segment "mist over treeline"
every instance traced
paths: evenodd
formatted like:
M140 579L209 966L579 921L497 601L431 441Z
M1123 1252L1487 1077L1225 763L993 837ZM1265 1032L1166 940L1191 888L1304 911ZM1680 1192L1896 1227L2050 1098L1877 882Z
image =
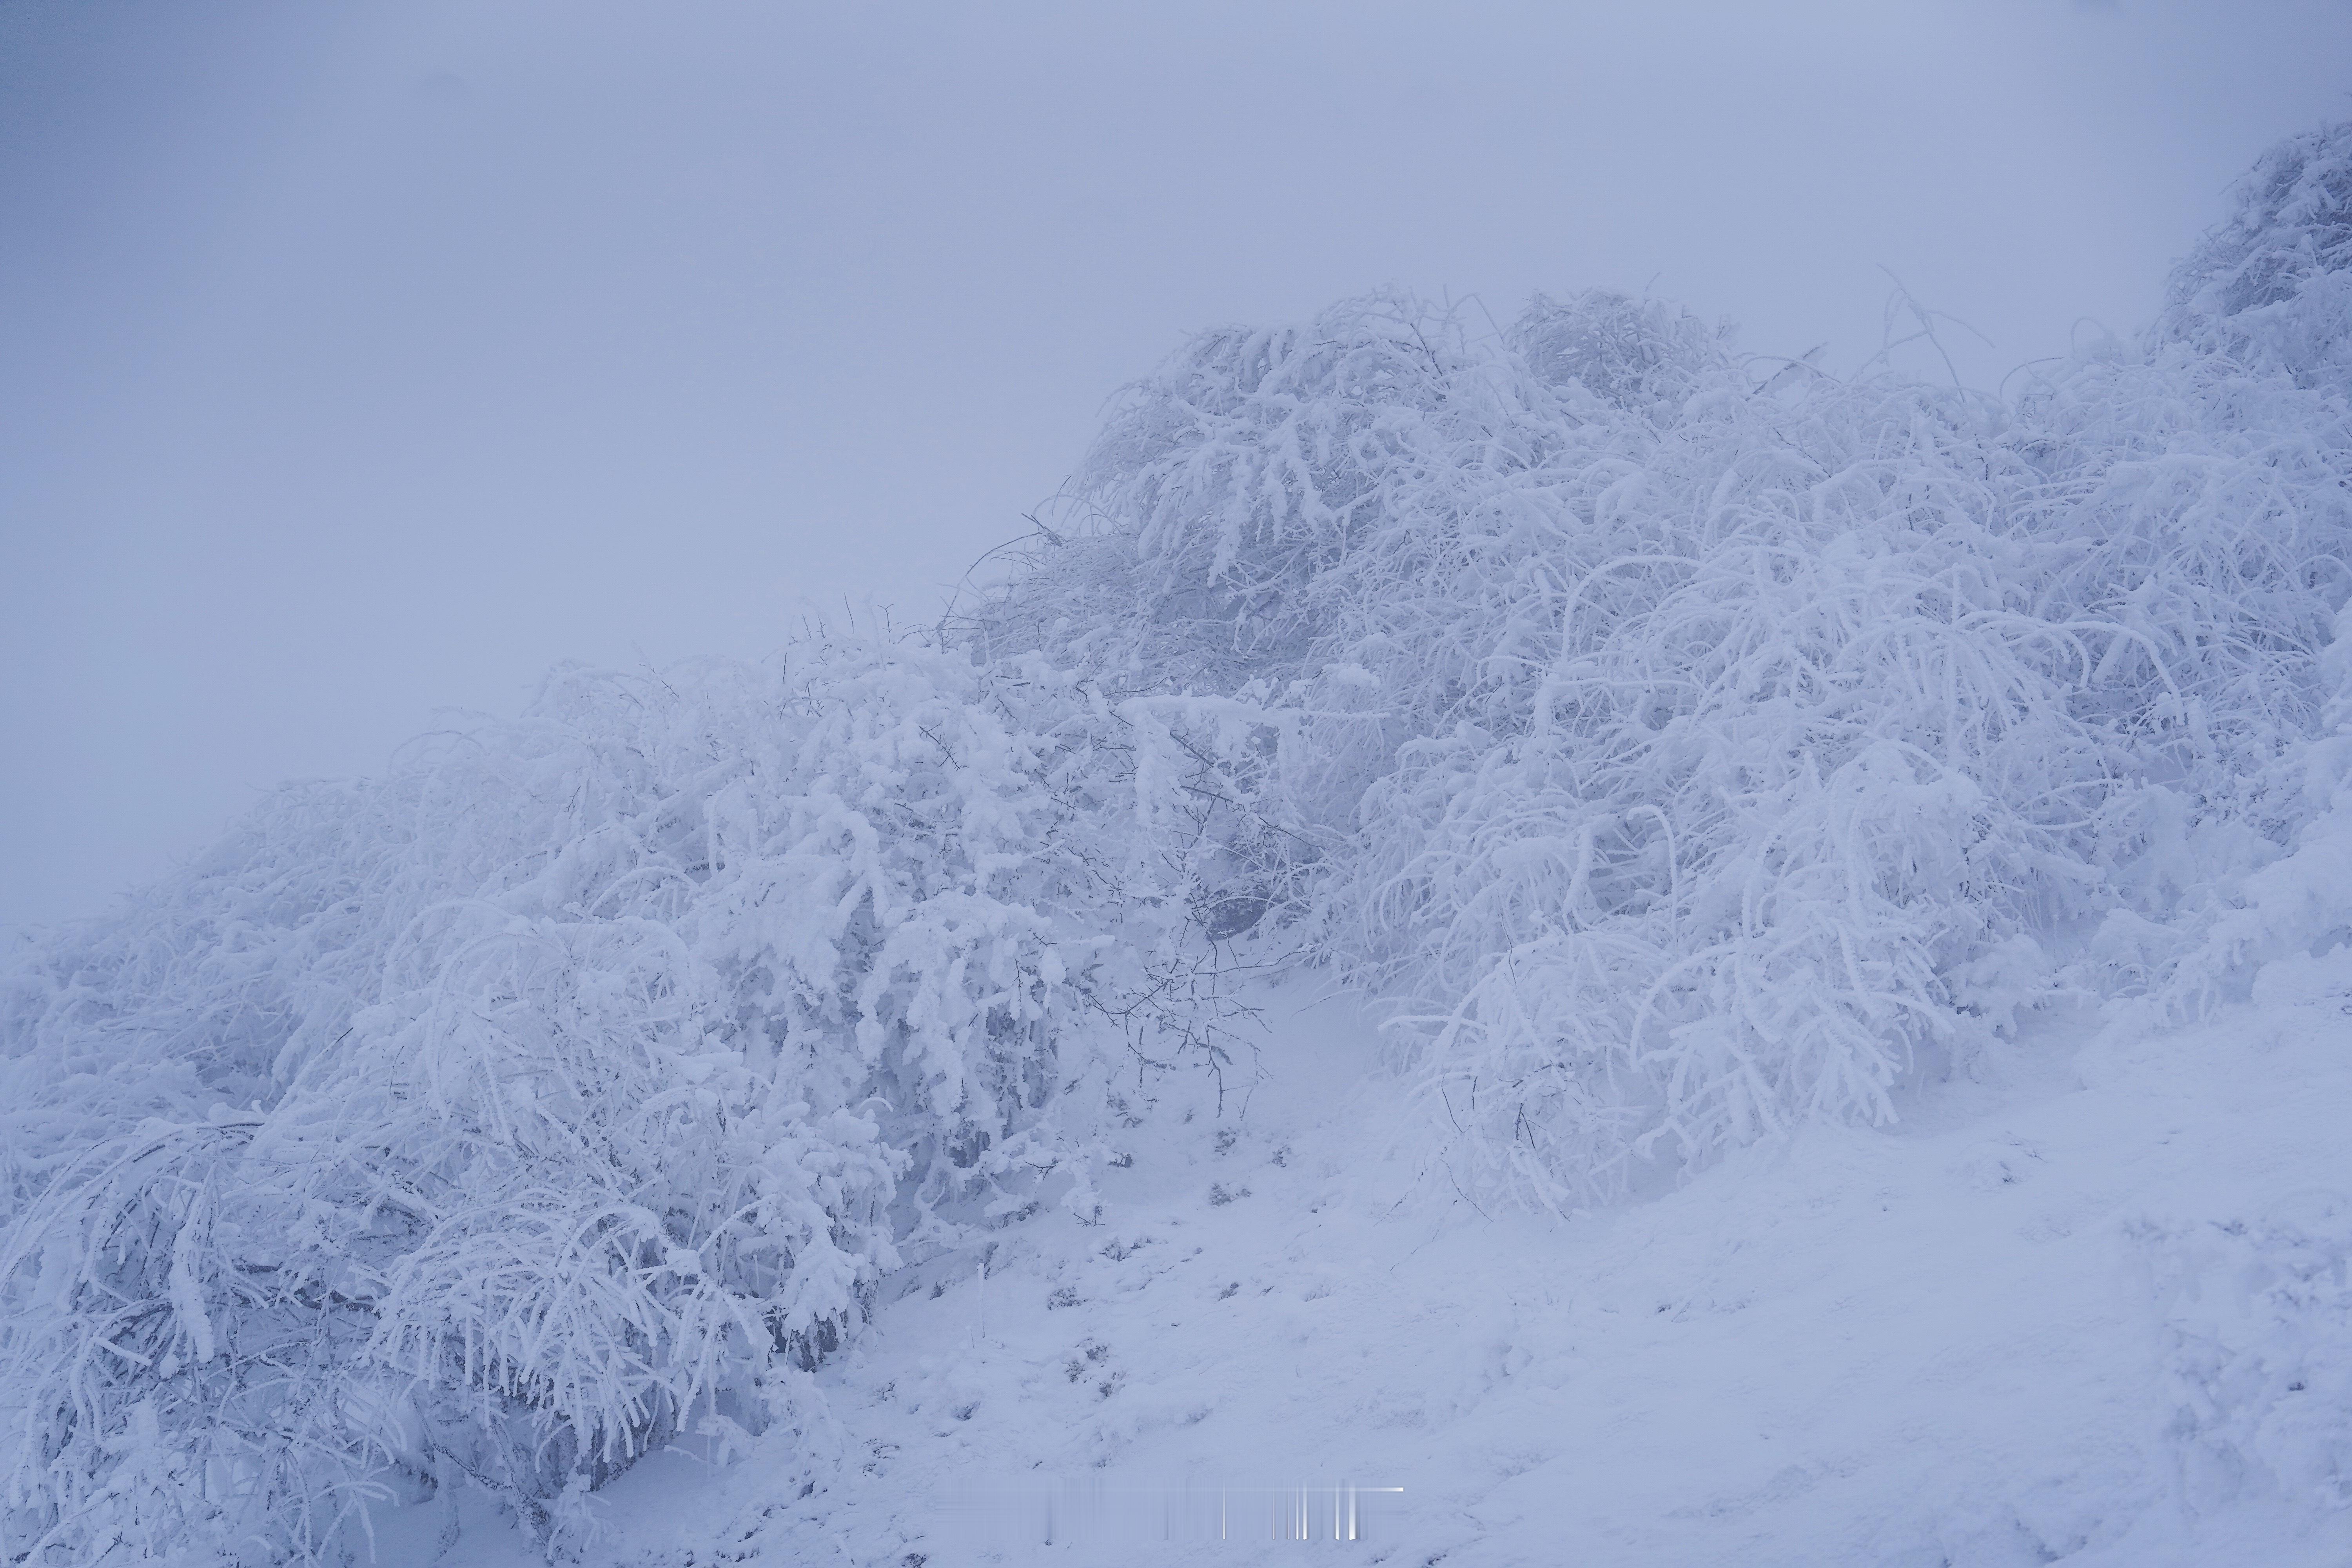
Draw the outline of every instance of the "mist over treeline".
M1898 369L1995 389L2017 364L2154 317L2167 265L2205 226L2252 149L2341 113L2352 14L2337 0L2266 0L2221 12L2201 0L1813 0L1771 12L1699 0L1633 7L1505 1L1443 13L1391 0L1114 9L1060 1L833 8L725 0L659 13L625 0L425 0L376 6L19 0L0 12L0 309L13 328L0 372L0 655L19 676L0 692L16 765L0 771L0 930L85 915L172 868L282 779L367 773L448 708L512 715L559 656L616 668L767 652L807 600L837 619L845 598L927 621L968 565L1066 477L1108 394L1202 325L1304 321L1331 300L1394 287L1461 304L1475 331L1500 330L1532 293L1605 285L1738 320L1748 349L1803 354L1844 375L1879 349L1889 276L1968 324L1895 350Z

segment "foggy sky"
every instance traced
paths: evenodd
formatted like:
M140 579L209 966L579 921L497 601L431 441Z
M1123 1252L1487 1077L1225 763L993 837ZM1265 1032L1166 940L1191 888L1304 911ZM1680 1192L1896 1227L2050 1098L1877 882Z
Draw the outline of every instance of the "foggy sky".
M279 778L369 771L445 706L512 712L555 658L635 665L699 652L761 654L808 613L877 603L921 622L979 552L1013 533L1079 456L1106 395L1202 326L1298 317L1346 294L1401 286L1506 322L1533 289L1645 289L1740 322L1746 346L1856 364L1877 346L1890 276L1992 340L1948 334L1962 375L1985 387L2087 331L2135 331L2153 310L2166 264L2221 214L2224 187L2270 140L2352 110L2352 2L1871 0L1851 4L1243 5L101 5L14 0L0 12L0 923L83 915L196 847Z

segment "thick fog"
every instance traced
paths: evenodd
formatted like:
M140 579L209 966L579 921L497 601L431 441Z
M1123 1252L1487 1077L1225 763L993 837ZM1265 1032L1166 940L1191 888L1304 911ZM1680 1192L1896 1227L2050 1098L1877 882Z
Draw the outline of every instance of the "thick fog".
M1937 4L1037 6L65 5L0 7L0 635L10 674L0 700L0 923L70 918L165 868L281 777L368 771L445 705L511 711L552 660L655 664L701 651L757 654L806 616L929 619L976 555L1013 532L1079 456L1107 395L1203 325L1303 317L1339 296L1395 285L1507 321L1533 289L1645 289L1740 322L1746 346L1856 366L1878 348L1894 281L1953 321L1904 364L1986 386L2086 332L2135 332L2154 309L2166 264L2220 215L2224 186L2272 139L2347 112L2352 5L1976 0Z

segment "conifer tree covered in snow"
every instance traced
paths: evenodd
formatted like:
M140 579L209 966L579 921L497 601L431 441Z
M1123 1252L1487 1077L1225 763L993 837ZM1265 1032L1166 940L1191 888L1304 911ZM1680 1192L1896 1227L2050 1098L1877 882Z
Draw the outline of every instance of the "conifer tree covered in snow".
M639 677L561 669L522 717L416 742L379 780L283 789L205 856L105 918L54 933L0 974L0 1547L11 1562L273 1562L331 1557L362 1539L366 1508L472 1480L505 1495L556 1548L584 1526L584 1494L674 1431L824 1424L805 1371L858 1331L883 1273L1051 1201L1087 1217L1121 1085L1139 1072L1230 1065L1233 972L1314 970L1384 1002L1459 1181L1570 1207L1808 1120L1886 1121L1906 1081L1953 1070L2042 1001L2085 990L2184 1010L2226 992L2246 958L2349 925L2343 642L2352 586L2352 126L2333 126L2266 153L2137 349L2109 344L2042 374L2016 401L1754 355L1683 309L1601 290L1537 301L1498 334L1398 297L1348 301L1299 326L1206 332L1128 391L1047 522L935 634L887 643L809 637L761 667L705 662Z

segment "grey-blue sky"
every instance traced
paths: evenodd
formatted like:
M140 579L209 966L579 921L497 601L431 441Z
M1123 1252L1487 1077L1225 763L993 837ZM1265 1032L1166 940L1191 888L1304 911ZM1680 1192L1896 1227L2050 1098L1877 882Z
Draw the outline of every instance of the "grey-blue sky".
M288 775L365 771L445 704L511 710L545 664L763 651L810 602L878 601L923 619L975 553L1011 532L1078 455L1105 395L1200 325L1299 316L1339 296L1393 284L1508 317L1530 289L1643 286L1741 321L1748 346L1857 362L1876 345L1886 274L1993 339L1953 344L1971 380L2063 350L2084 317L2131 331L2236 172L2272 138L2352 110L2352 4L1939 0L1786 4L842 5L589 4L89 5L20 0L0 11L0 635L11 674L0 700L0 922L83 914L215 832L262 786Z

